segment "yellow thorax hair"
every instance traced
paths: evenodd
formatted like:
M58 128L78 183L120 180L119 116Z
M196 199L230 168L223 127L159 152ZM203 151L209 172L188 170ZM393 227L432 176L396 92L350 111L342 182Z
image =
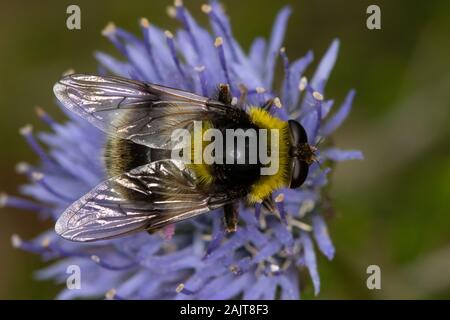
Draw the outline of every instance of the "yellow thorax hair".
M275 129L279 130L278 141L273 142L269 141L268 145L271 146L275 143L278 143L278 147L279 153L278 157L279 165L277 173L273 175L263 175L250 187L250 191L247 197L247 201L252 204L263 200L267 197L274 191L289 184L290 175L289 168L290 159L289 156L289 150L290 144L288 123L273 116L268 112L258 107L251 107L248 112L251 122L260 129L267 129L268 133L268 140L270 140L270 130ZM213 171L212 166L202 162L198 164L194 163L196 152L201 153L196 156L202 157L203 149L211 142L203 140L203 136L206 130L213 127L212 122L203 122L201 135L197 136L191 131L191 163L187 165L195 173L198 183L203 186L209 186L214 180ZM194 141L201 138L201 147L197 151L194 147Z
M279 161L279 168L276 174L272 175L262 175L251 187L250 193L248 194L247 199L249 203L255 203L263 200L267 197L274 191L289 184L289 165L290 161L289 156L289 150L290 144L288 123L273 116L265 110L258 107L251 107L248 112L251 120L257 127L268 130L268 137L270 138L269 130L274 129L279 129L279 141L269 143L272 147L273 143L278 143L278 147L279 153L278 157Z
M201 135L196 135L192 129L191 134L191 163L187 165L195 174L198 183L203 186L211 184L213 182L214 178L211 165L209 165L201 161L201 163L195 163L196 155L199 159L203 159L203 151L207 145L212 142L202 140L205 132L205 131L213 127L212 123L208 121L202 121L202 126ZM196 141L198 138L202 142L197 142L201 144L201 148L195 149Z

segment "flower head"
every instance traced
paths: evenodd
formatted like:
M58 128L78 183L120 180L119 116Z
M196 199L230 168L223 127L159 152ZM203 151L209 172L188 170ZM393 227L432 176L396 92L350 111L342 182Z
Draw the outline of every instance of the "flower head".
M267 213L259 203L250 208L242 205L240 209L242 224L234 234L225 233L221 220L222 212L218 210L150 235L144 232L122 238L87 244L69 242L57 236L52 229L31 241L25 241L14 235L12 241L14 246L39 254L56 262L37 274L43 279L53 278L61 282L66 282L66 268L71 265L79 265L81 272L81 288L77 290L63 289L58 298L93 297L104 296L117 299L224 299L234 298L255 299L296 299L300 298L298 269L305 268L309 271L316 295L321 289L314 246L329 259L333 258L335 250L327 231L323 213L329 205L323 189L327 185L331 162L363 158L359 151L342 151L328 144L316 151L319 163L311 164L309 177L300 189L280 189L274 194L277 215ZM213 34L199 26L179 0L167 12L181 22L183 28L175 32L161 30L143 18L140 22L142 35L138 37L110 23L102 32L114 45L123 57L119 60L105 53L96 53L101 73L112 73L121 76L182 89L211 97L219 83L229 83L233 97L240 98L242 85L248 88L247 101L249 105L261 105L270 98L274 99L276 116L284 120L295 119L301 122L307 132L310 144L314 145L326 138L342 123L349 113L355 91L350 91L341 106L332 114L333 101L325 98L325 86L336 59L339 43L335 39L322 59L310 81L302 75L313 59L312 51L297 60L289 60L286 49L282 45L290 8L286 7L277 15L269 41L259 37L254 41L249 52L244 52L233 36L229 21L217 1L202 6L202 11L209 16ZM17 166L18 172L30 177L30 183L20 188L23 194L36 200L32 201L4 195L0 198L0 205L32 210L45 217L56 220L64 209L105 178L105 173L101 159L104 135L81 118L68 113L69 121L61 125L39 108L38 115L50 128L52 132L35 135L29 125L20 130L22 135L41 160L38 167L22 163ZM284 76L280 87L273 85L276 62L280 60L284 68ZM49 152L45 151L41 143L47 144Z

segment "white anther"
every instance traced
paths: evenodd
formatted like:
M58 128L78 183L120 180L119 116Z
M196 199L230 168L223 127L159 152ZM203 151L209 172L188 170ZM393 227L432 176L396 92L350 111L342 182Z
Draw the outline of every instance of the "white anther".
M75 73L75 70L73 68L69 68L71 69L68 69L62 73L62 76L67 76L71 75Z
M184 283L181 283L177 286L176 291L178 293L179 293L183 290L185 286Z
M302 77L299 83L299 89L300 91L304 91L308 83L308 81L306 77Z
M278 202L283 202L285 198L285 195L282 193L281 193L275 198L275 202L280 203Z
M172 39L173 39L173 35L172 32L171 32L168 30L167 29L164 33L167 38Z
M11 243L14 248L19 248L21 246L22 242L21 238L16 234L13 234L11 237Z
M279 265L275 264L271 264L270 267L270 271L273 273L278 272L280 269Z
M169 17L174 18L176 17L176 8L173 6L169 6L166 8L166 12Z
M261 94L267 91L266 90L264 87L256 87L255 89L258 94Z
M217 37L215 40L215 44L214 42L215 47L218 47L223 45L223 41L222 37Z
M145 28L148 28L150 25L150 23L148 19L144 17L140 19L140 25Z
M103 36L107 36L115 32L116 31L116 27L114 23L113 22L109 22L102 31L101 33Z
M32 172L31 174L31 178L35 181L39 181L43 179L44 178L44 174L40 172Z
M45 237L42 241L41 243L42 247L46 248L47 247L48 247L50 243L50 239L49 237Z
M15 168L17 173L22 174L28 172L30 167L29 164L28 164L24 162L21 162L17 163Z
M204 14L209 14L212 10L212 9L211 5L207 4L203 4L201 7L202 12L206 13Z
M113 289L108 290L105 295L106 299L111 300L113 300L116 294L116 289L112 288Z
M273 102L275 106L275 107L280 108L282 108L282 104L280 99L277 97L275 97L273 101Z
M0 207L4 207L6 205L8 198L7 194L5 193L1 193L0 196Z
M313 96L316 100L321 101L324 99L323 95L317 91L314 91L312 95L313 95Z
M296 227L299 229L307 232L311 232L313 230L312 226L301 221L295 219L291 219L289 222L289 225Z
M30 124L28 124L23 127L19 129L19 133L22 135L26 135L31 133L33 128Z

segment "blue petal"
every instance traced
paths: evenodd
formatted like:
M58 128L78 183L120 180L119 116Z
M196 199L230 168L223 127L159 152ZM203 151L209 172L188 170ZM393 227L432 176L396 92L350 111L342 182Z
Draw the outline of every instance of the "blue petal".
M95 57L99 63L107 69L107 70L116 75L124 77L128 77L130 75L132 67L128 64L130 63L120 61L117 59L107 54L100 52L96 52Z
M147 283L148 281L149 276L149 272L145 270L136 273L132 275L127 279L123 281L117 289L117 293L122 296L125 297L133 297L140 289L142 285L142 283Z
M320 288L320 280L317 268L316 256L314 251L313 244L310 237L308 233L301 231L301 239L303 247L305 263L308 270L313 283L315 295L319 294Z
M291 9L288 5L279 12L277 16L274 24L272 29L266 61L265 74L264 81L265 87L269 89L272 87L273 77L275 70L275 63L279 53L285 34L288 19L291 13Z
M330 148L323 151L322 151L321 155L325 158L335 161L357 160L363 160L363 155L361 151L355 150L341 150L337 148Z
M298 300L300 297L299 289L298 278L296 270L289 270L290 272L286 274L284 274L278 277L278 281L280 286L281 286L281 299L286 300Z
M280 243L279 243L275 241L269 243L260 250L257 255L253 258L256 263L260 262L270 257L279 251L281 247Z
M222 300L226 300L235 297L247 287L253 285L252 281L253 277L248 273L244 273L244 274L236 276L232 281L227 283L227 285L221 288L217 287L215 291L212 295L207 298L209 299L218 300L218 299Z
M325 88L326 83L333 68L336 61L339 48L339 40L335 39L332 43L323 57L317 68L315 73L311 80L311 86L317 91L323 93Z
M264 38L260 37L257 37L253 42L250 49L249 55L249 59L252 64L254 68L255 73L261 78L263 75L263 70L264 60L266 53L266 42Z
M257 300L261 299L264 294L265 293L271 290L273 281L274 281L274 277L270 276L262 275L257 278L258 279L253 279L253 285L251 285L244 289L244 300Z
M266 236L265 234L264 234L260 231L254 226L247 226L248 234L250 240L255 244L257 248L261 248L266 245L269 240Z
M286 225L283 224L279 222L273 224L271 224L271 228L274 232L276 237L280 243L284 246L290 251L292 248L294 244L294 240L291 232L287 229Z
M343 122L347 117L351 109L352 103L355 95L355 91L354 90L350 90L350 91L347 95L345 100L338 111L323 125L321 129L323 136L327 136L334 132Z
M328 230L324 220L319 214L316 213L312 215L313 232L314 238L320 250L329 260L333 259L335 253L335 249L333 244L329 236Z
M301 121L301 123L305 130L307 134L308 139L308 143L313 144L315 143L316 137L316 129L318 125L319 121L318 116L318 112L315 110L313 110L307 114Z
M293 62L290 67L289 74L289 79L285 79L283 87L284 88L282 96L283 98L283 102L290 111L297 105L300 92L298 86L301 78L304 71L313 60L313 55L312 51L308 51L308 53L303 57Z

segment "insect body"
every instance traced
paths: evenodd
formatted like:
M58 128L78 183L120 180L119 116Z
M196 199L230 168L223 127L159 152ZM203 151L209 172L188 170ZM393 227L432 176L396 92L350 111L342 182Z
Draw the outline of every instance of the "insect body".
M271 208L271 193L281 187L296 188L303 184L307 176L309 164L315 160L314 147L308 144L305 130L297 121L291 120L285 122L271 115L266 109L271 105L270 100L264 108L251 107L247 110L240 104L232 105L228 85L220 85L216 99L202 97L189 92L117 77L103 77L94 75L74 74L62 78L54 87L55 94L62 104L108 134L104 155L108 178L68 208L57 221L55 231L65 238L75 241L93 241L125 235L138 231L155 229L223 207L227 231L235 231L238 219L237 201L244 199L250 204L262 202L267 208ZM246 140L245 144L227 151L224 157L230 157L237 161L210 164L200 163L190 164L172 158L173 151L180 148L172 135L175 129L193 130L193 123L201 120L205 127L216 129L222 133L230 129L278 130L279 134L271 144L277 145L279 166L276 173L262 176L261 171L266 165L260 161L252 162L246 157L238 161L252 145Z

